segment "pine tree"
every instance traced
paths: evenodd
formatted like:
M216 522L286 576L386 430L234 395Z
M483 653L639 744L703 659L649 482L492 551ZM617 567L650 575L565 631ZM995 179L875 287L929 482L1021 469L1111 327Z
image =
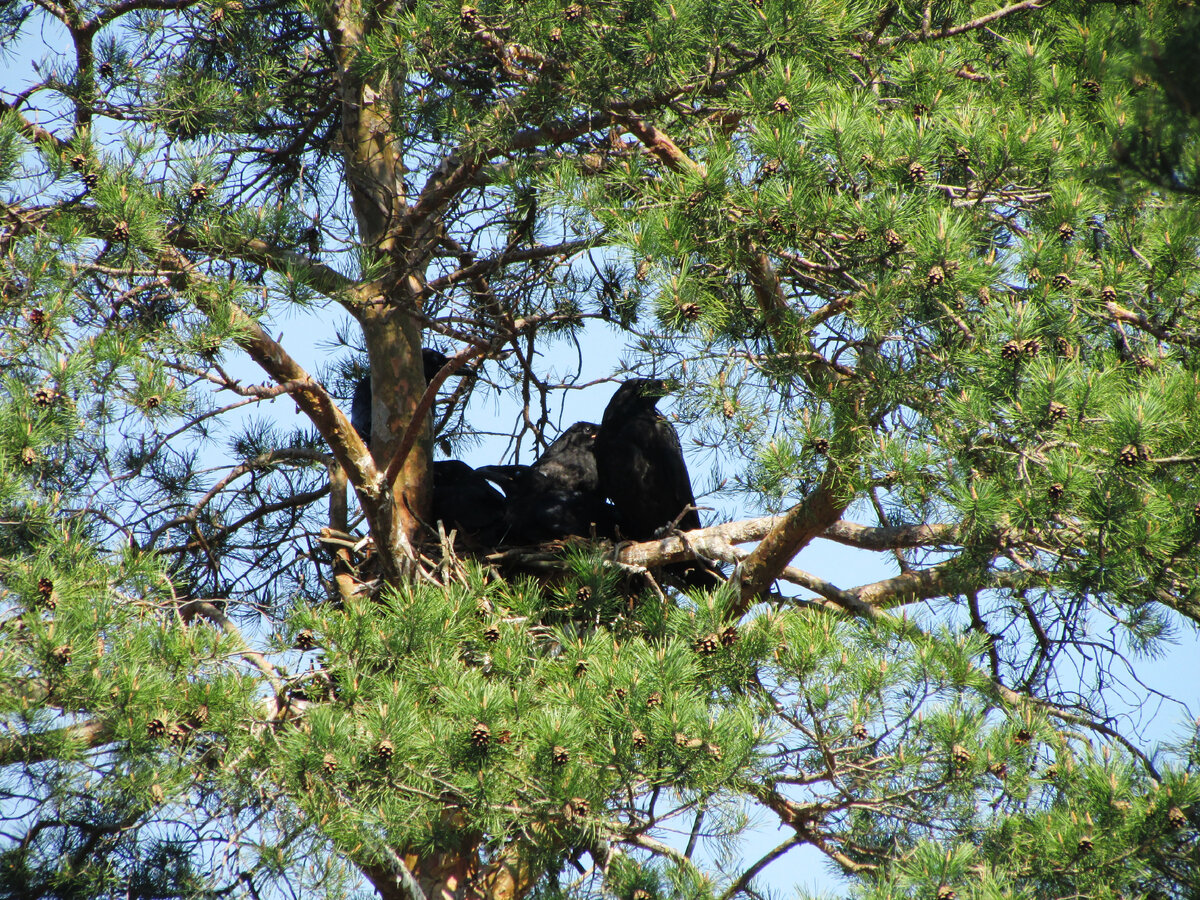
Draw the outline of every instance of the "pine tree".
M1185 61L1198 20L1178 3L853 4L839 0L502 0L477 5L236 0L0 3L0 40L60 45L0 93L0 633L1 897L377 896L407 900L512 900L599 895L627 900L757 897L801 847L817 848L859 897L1197 897L1200 743L1194 727L1166 749L1119 715L1142 662L1200 620L1200 334L1195 77ZM495 427L477 414L492 387L523 400L513 440L544 447L572 382L554 353L605 328L628 339L614 377L670 373L688 446L717 452L736 520L636 544L584 540L533 548L472 546L431 527L433 450L451 455ZM793 566L797 552L831 540L889 559L897 575L862 585L851 570L832 583ZM326 364L311 371L279 328L296 314L324 323L349 317ZM725 566L728 585L683 592L664 567L696 556ZM370 440L360 438L344 411L364 373L373 385ZM767 818L788 836L770 852L742 859L750 820ZM451 360L426 384L421 346L444 348ZM292 400L306 426L281 426L277 398Z

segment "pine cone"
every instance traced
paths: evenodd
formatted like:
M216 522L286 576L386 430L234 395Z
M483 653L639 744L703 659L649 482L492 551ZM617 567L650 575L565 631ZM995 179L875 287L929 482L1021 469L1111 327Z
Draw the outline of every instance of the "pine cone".
M1101 91L1101 86L1097 81L1088 79L1082 82L1081 86L1084 92L1090 97L1097 97Z
M638 888L633 891L630 896L630 900L652 900L652 896L650 892L642 888ZM757 6L761 6L762 0L752 0Z
M460 24L463 28L470 29L474 29L478 27L479 23L478 14L476 8L471 6L463 6L460 10Z
M1172 806L1167 813L1167 821L1174 829L1181 829L1187 825L1187 816L1179 806Z
M914 162L909 165L907 172L909 177L914 183L918 183L924 180L928 173L927 169L923 165L918 162Z
M702 656L708 656L713 654L720 648L720 639L718 635L710 634L698 638L693 644L693 649Z
M727 420L732 420L736 414L736 407L731 401L727 400L723 402L722 413Z
M988 769L989 773L1002 780L1006 778L1008 770L1007 764L1004 762L997 762L989 764Z
M383 739L375 746L375 756L380 762L385 763L389 762L392 758L395 752L393 743L389 740Z
M326 776L330 777L334 775L339 768L339 764L335 755L331 753L327 753L323 756L322 765L322 769Z
M784 96L779 96L774 102L772 107L774 112L782 114L786 114L790 112L792 108L789 100Z
M489 746L491 738L489 726L481 722L475 725L470 734L470 739L473 746L480 749L485 749Z
M313 632L309 629L304 629L297 634L295 646L302 651L309 651L315 648L317 643Z
M98 172L90 171L92 172L85 172L80 176L83 184L89 190L93 189L98 184L100 176Z
M617 687L614 691L615 696L620 700L624 700L627 696L627 690L621 687Z
M549 37L552 42L557 43L562 42L562 32L561 28L555 27L549 33Z
M1065 493L1065 487L1060 483L1053 483L1047 489L1047 495L1051 503L1057 503L1061 500Z
M72 657L72 647L68 644L63 644L54 648L50 653L51 662L60 667L64 667L70 664Z
M934 287L943 283L945 279L945 273L943 269L940 265L936 265L930 268L927 277L927 281L930 287Z
M200 704L188 717L187 722L192 730L198 729L207 723L210 717L210 712L209 707L205 704Z
M1059 774L1059 768L1055 765L1049 765L1044 771L1044 778L1048 780L1055 780Z
M84 154L80 153L73 156L69 162L71 168L76 171L82 171L85 167L89 159Z
M634 729L631 736L631 743L634 749L644 749L649 743L647 736L639 729Z
M1047 419L1052 424L1059 422L1068 415L1068 408L1063 404L1056 401L1051 401L1048 406L1047 413Z
M589 666L587 659L581 659L576 662L574 669L574 674L578 679L587 673Z
M1076 233L1074 228L1069 222L1062 222L1058 228L1058 237L1063 243L1071 241Z
M590 804L585 798L575 797L569 800L565 812L568 820L585 817L590 813Z
M773 158L764 162L760 167L759 176L760 180L773 176L781 170L782 161Z
M864 723L860 722L855 722L851 729L851 733L854 738L858 740L865 740L869 735L868 731Z
M991 300L991 293L989 287L983 286L979 292L979 302L981 307L987 307Z
M1106 302L1115 302L1117 298L1117 293L1116 288L1110 285L1102 287L1100 294L1102 300Z
M98 68L98 74L104 78L111 78L114 74L114 67L112 63L108 61L103 61Z
M484 640L490 643L495 643L499 641L501 636L500 629L494 625L490 625L483 630L483 636Z
M167 729L167 724L162 718L154 718L149 721L146 726L147 735L151 738L159 738L165 736Z
M936 894L936 900L956 900L957 895L954 889L946 885L939 885Z
M919 120L929 112L929 108L926 104L920 103L913 103L912 112L914 119Z
M27 311L26 315L31 326L35 328L40 328L46 323L46 315L43 309L35 307Z
M853 241L860 243L866 242L869 238L869 232L865 227L860 225L851 236Z
M210 188L203 182L195 182L189 190L189 196L196 201L201 201L205 199L209 196Z
M963 766L970 764L973 758L971 753L963 746L959 744L954 744L951 750L951 754L955 763Z
M1030 357L1035 356L1041 351L1043 345L1040 339L1036 338L1032 338L1024 341L1021 349L1023 354Z
M1055 337L1055 347L1057 354L1065 358L1070 358L1074 355L1074 351L1068 340L1064 336Z
M647 707L653 708L662 704L662 696L660 692L654 691L647 697L646 702Z
M573 3L564 10L564 18L568 21L575 21L582 17L584 11L582 6L577 3Z
M155 394L147 397L144 402L146 409L151 410L156 409L161 403L161 396Z
M688 302L680 307L680 313L685 320L693 322L697 321L701 315L700 307L695 303Z
M1026 728L1022 728L1017 731L1014 737L1014 741L1019 745L1027 745L1033 740L1033 732Z
M967 163L971 158L971 152L969 148L964 146L960 146L956 148L955 155L957 160L961 163Z
M577 604L584 605L588 604L591 600L593 595L591 588L585 585L578 588L575 595L575 601Z
M561 766L567 764L570 759L570 753L565 747L559 746L555 746L552 751L551 758L553 764Z
M54 594L54 584L52 580L46 577L43 577L38 580L37 588L40 598L41 604L53 610L54 605L50 605Z
M1080 838L1077 845L1079 853L1090 853L1094 847L1093 839L1089 836L1085 835Z
M165 736L170 743L177 746L182 744L186 738L187 734L187 730L177 723L170 723L166 729Z
M1119 464L1125 467L1130 468L1137 466L1143 459L1142 449L1132 443L1122 448L1118 456L1118 460Z
M1016 359L1021 355L1023 348L1023 342L1014 339L1006 342L1001 349L1001 358L1007 360L1012 360Z
M895 250L902 248L904 245L904 240L897 232L892 229L887 229L884 234L884 239L885 243L890 249Z
M1055 290L1064 290L1072 285L1073 283L1072 279L1065 273L1057 273L1052 280L1052 285Z
M128 223L124 221L118 221L113 227L111 234L111 239L115 241L126 241L129 237L130 233Z
M38 456L36 450L31 447L27 447L22 450L21 457L22 463L27 467L31 467L37 462Z
M736 625L728 625L720 634L720 641L723 647L730 647L737 643L740 636Z
M816 438L812 440L810 445L814 453L821 455L825 455L829 449L829 443L827 439L823 438Z

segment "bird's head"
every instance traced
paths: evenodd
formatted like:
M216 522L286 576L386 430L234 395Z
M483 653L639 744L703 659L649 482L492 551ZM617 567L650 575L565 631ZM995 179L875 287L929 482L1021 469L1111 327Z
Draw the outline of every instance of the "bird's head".
M651 405L670 393L670 386L667 381L660 379L634 379L624 383L617 392L627 391L630 398L636 398Z
M585 445L595 440L599 432L599 426L593 423L581 421L573 424L564 431L555 442L564 441L573 445Z
M606 428L618 425L624 417L654 409L659 399L667 395L669 388L668 382L658 379L632 379L623 383L616 391L606 407L602 421Z

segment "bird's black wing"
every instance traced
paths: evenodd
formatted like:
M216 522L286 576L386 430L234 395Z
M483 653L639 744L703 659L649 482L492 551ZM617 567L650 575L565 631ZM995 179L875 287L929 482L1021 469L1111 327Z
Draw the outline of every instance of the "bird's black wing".
M443 521L448 529L457 529L471 546L486 548L495 547L503 541L507 532L507 499L484 476L460 460L448 460L433 463L433 516L435 521Z
M640 540L650 539L661 528L674 522L687 507L694 505L694 499L680 442L672 426L655 409L644 410L614 426L603 425L598 451L601 485L614 504L621 518L622 527L629 537ZM685 530L701 527L698 514L692 509L679 520L679 527Z
M360 378L355 385L351 407L351 423L361 439L369 444L371 436L372 416L372 397L371 378L369 373Z

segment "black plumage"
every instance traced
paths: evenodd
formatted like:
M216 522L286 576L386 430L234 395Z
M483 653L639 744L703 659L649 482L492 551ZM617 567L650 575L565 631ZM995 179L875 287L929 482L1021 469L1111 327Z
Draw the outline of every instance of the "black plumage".
M502 542L508 529L506 514L507 499L478 471L458 460L446 460L433 463L433 483L432 514L434 522L442 521L447 531L456 530L468 546L475 548L492 548Z
M351 406L351 423L362 440L369 442L372 422L372 402L373 398L371 379L368 371L355 385ZM422 356L424 376L426 383L430 382L434 377L449 361L446 355L431 348L422 348Z
M681 445L675 429L656 408L656 403L667 393L665 383L659 380L635 379L622 384L606 407L595 445L600 488L613 502L620 517L623 535L636 540L648 540L664 527L677 521L680 530L693 530L701 526Z
M698 529L701 523L680 441L675 429L656 408L656 404L668 392L662 380L634 379L621 385L606 407L595 445L600 488L616 507L622 536L636 540L649 540L665 527L673 525L683 531ZM664 567L664 571L691 587L712 588L724 582L718 569L701 560L677 563Z
M569 427L549 446L544 454L534 463L532 468L544 474L557 486L566 490L593 493L599 492L598 464L595 453L595 443L599 433L599 426L589 422L577 422Z
M508 499L508 542L513 543L540 543L572 536L614 537L616 529L616 512L599 490L599 477L594 448L598 427L592 423L580 422L567 429L532 466L507 465L482 467L479 471L502 487Z

